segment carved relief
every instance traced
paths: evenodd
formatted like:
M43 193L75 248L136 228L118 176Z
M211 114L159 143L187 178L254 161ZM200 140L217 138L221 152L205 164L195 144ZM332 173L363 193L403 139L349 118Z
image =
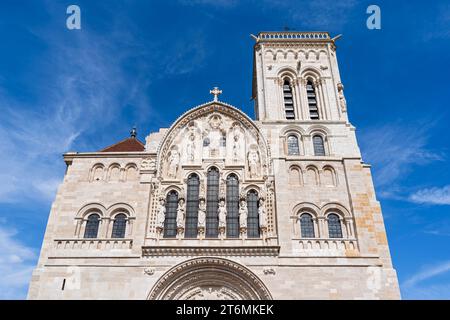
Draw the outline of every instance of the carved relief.
M143 160L142 159L141 166L141 170L148 170L152 171L156 170L156 159L152 158L147 158Z
M177 176L179 168L180 159L180 155L177 150L177 149L173 148L169 154L168 159L168 170L167 174L169 178L177 178Z
M261 166L259 154L258 149L256 145L252 145L251 147L250 145L250 150L247 157L248 162L249 176L251 178L256 178L260 176L261 174Z

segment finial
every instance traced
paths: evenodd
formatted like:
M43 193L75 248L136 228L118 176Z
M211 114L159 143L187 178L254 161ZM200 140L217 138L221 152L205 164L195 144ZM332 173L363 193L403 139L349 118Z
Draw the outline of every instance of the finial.
M220 89L218 87L214 87L213 90L210 90L210 95L211 93L214 97L214 101L216 102L218 101L218 97L221 93L222 95L222 90L218 90Z
M134 126L130 132L130 136L133 138L136 138L137 134L136 126Z

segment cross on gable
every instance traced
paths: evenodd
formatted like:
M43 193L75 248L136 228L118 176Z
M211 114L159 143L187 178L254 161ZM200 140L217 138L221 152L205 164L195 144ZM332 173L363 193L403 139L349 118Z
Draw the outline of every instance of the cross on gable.
M214 87L214 89L212 90L210 90L210 95L211 93L214 97L214 101L216 102L218 101L218 97L221 93L222 95L222 90L218 90L220 89L218 87Z

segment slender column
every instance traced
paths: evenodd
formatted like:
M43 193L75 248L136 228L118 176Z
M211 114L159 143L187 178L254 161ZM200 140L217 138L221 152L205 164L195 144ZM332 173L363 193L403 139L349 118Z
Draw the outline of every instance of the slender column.
M323 107L325 115L325 119L328 120L332 119L331 118L330 113L328 100L326 98L326 80L322 78L322 79L319 80L320 85L320 89L319 91L321 95L321 98L323 102Z
M325 119L325 113L323 109L323 105L322 100L320 94L320 80L318 80L314 82L314 88L316 97L317 105L319 113L319 119L321 120Z
M319 235L318 233L319 238L323 238L327 237L325 231L325 218L323 217L319 217L318 219Z
M300 99L301 103L300 103L301 119L304 120L309 120L309 106L307 98L306 89L306 85L307 81L303 78L300 78L299 83L299 89Z

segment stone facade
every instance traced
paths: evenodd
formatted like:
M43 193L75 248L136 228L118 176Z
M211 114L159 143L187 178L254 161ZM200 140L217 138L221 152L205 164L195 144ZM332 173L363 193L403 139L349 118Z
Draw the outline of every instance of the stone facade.
M353 127L348 120L346 103L338 68L334 41L327 33L271 32L255 35L253 89L256 120L252 120L238 109L219 100L220 89L211 90L215 100L189 110L174 122L172 126L148 135L144 150L64 154L67 171L52 206L38 264L33 274L28 299L400 299L397 277L392 265L380 206L376 198L369 165L362 162ZM98 229L92 230L92 214L99 218ZM125 218L125 230L119 231L119 215Z

